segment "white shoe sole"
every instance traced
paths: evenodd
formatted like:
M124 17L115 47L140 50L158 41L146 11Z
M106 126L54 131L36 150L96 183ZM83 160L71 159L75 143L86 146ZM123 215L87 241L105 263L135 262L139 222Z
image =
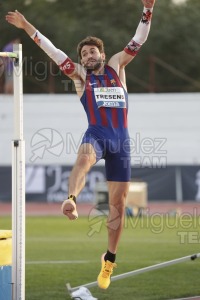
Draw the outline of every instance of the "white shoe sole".
M64 201L61 207L61 209L64 215L66 215L70 220L74 220L78 218L78 213L76 209L76 205L74 201L69 199L68 199Z

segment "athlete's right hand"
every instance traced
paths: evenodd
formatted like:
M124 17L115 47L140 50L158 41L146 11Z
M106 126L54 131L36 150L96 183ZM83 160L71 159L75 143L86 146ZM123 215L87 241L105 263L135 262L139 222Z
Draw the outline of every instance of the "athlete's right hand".
M8 13L5 17L6 21L11 24L17 27L18 28L24 29L25 25L26 21L27 22L25 18L21 13L16 10L13 12L8 12Z
M142 2L145 8L153 8L154 4L155 4L155 0L142 0Z

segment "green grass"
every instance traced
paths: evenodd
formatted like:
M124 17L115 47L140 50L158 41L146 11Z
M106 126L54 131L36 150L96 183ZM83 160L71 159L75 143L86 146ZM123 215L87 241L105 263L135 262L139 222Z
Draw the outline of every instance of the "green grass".
M107 233L106 228L102 219L95 218L90 221L86 218L79 218L77 221L71 222L62 217L27 217L26 222L26 300L52 300L71 299L66 292L65 285L69 281L72 287L90 282L95 281L100 268L100 256L107 248ZM200 236L199 231L200 219L187 216L179 218L172 217L170 218L155 216L153 217L136 219L126 219L123 234L121 239L117 257L118 268L114 272L115 275L169 260L200 252ZM178 298L199 295L200 291L199 277L200 271L200 259L195 261L189 261L118 281L112 283L108 290L102 291L96 287L90 289L93 295L99 299L106 300L119 300L126 299L149 300ZM9 217L0 217L0 229L11 229L11 221ZM90 236L91 230L91 225L98 221L100 222L100 231ZM81 263L60 263L52 264L47 261L76 261L79 260L84 261ZM83 262L88 260L88 264ZM43 262L39 264L38 261Z

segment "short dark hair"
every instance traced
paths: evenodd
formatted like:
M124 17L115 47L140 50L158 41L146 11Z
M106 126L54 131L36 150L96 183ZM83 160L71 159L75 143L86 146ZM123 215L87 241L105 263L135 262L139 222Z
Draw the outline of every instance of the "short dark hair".
M90 36L88 36L80 42L77 47L77 52L80 58L82 58L81 56L81 52L82 48L86 45L93 45L97 47L99 49L100 53L104 53L104 44L102 40L96 37Z

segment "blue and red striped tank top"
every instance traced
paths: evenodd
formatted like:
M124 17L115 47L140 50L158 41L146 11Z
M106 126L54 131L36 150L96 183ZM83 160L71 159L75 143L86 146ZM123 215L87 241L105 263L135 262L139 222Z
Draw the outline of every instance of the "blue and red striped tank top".
M85 88L83 95L80 99L83 105L87 115L89 125L100 126L118 129L127 128L128 97L127 93L123 87L117 74L114 69L107 65L105 65L105 71L103 75L87 74ZM109 95L109 93L106 94L106 87L109 91L121 90L123 95ZM116 99L120 99L121 96L124 99L119 101ZM102 100L103 101L98 101L98 98ZM98 103L102 103L102 106L98 104Z

